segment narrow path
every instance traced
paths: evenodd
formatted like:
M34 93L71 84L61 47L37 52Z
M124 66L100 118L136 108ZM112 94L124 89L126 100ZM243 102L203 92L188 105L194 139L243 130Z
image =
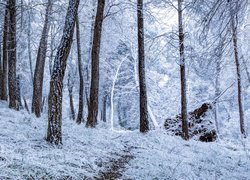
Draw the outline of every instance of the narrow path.
M100 180L105 179L118 179L122 177L122 173L125 171L126 167L126 166L131 160L135 158L131 151L134 147L133 147L126 145L125 145L123 150L122 151L117 153L118 152L114 153L118 158L113 158L108 161L106 166L104 170L105 171L99 172L99 176L94 178Z

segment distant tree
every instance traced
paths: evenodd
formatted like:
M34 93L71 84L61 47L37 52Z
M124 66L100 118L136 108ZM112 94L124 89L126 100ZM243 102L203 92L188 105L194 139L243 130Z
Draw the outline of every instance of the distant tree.
M35 70L33 87L33 91L32 108L32 112L35 113L36 117L40 117L41 115L43 91L43 85L44 71L46 56L47 46L48 36L50 25L49 16L51 15L52 7L52 0L48 0L47 5L44 25L42 33L38 50L36 65Z
M70 118L74 120L75 120L75 112L74 105L73 94L73 90L75 82L74 83L75 77L75 73L71 71L73 71L73 70L72 66L70 70L69 69L68 78L68 85L67 83L68 88L70 103Z
M73 39L74 30L76 18L78 10L79 2L81 0L70 0L69 2L63 33L54 62L53 70L50 82L50 90L48 107L48 124L47 141L57 145L62 143L62 134L61 130L62 118L62 107L63 85L63 81L65 73L65 68L66 70L68 56L70 51Z
M145 67L145 61L144 42L144 27L143 8L143 0L137 0L137 5L138 31L138 52L139 72L139 76L140 96L140 132L147 132L149 129L148 113L147 104L147 95L146 86Z
M81 51L80 31L80 28L78 15L77 14L76 25L76 31L77 47L78 63L79 77L80 81L79 88L79 98L78 113L76 121L79 124L83 122L84 121L83 117L84 103L84 84L83 69Z
M90 95L90 99L88 111L88 117L86 125L86 127L95 127L97 123L98 110L98 106L99 78L99 60L101 44L102 26L104 14L105 0L98 0L98 3L96 15L94 30L93 42L92 49L92 53L91 57L92 61L91 80Z

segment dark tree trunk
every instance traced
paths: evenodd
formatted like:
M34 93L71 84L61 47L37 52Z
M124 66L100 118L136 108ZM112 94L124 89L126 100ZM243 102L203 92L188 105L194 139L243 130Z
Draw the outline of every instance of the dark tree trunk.
M62 118L62 109L63 81L69 53L71 48L73 37L75 23L76 17L78 11L79 1L81 0L70 0L67 12L62 38L58 48L57 54L55 58L53 70L50 83L50 90L48 108L48 124L47 141L57 145L62 143L62 134L61 130Z
M140 96L140 132L147 132L149 129L148 113L147 106L147 95L146 86L145 67L145 61L144 42L144 29L143 6L143 0L138 0L137 3L138 28L138 51L139 71L139 76Z
M18 110L23 109L23 107L21 97L21 84L20 86L21 82L21 78L19 74L17 77L17 93L16 91L17 95L17 99L18 107L17 105L18 109Z
M178 0L178 14L179 32L179 44L180 62L180 67L181 85L181 109L182 127L182 137L186 140L190 139L189 138L188 129L187 107L187 103L186 86L186 74L185 65L184 46L184 38L183 23L183 19L182 15L183 11L182 6L183 0Z
M72 79L71 72L69 72L68 77L68 90L69 94L70 106L70 119L76 120L75 119L75 112L74 108L73 93L74 83Z
M79 101L78 114L76 122L79 124L83 122L84 121L83 118L84 102L84 83L83 70L81 54L81 50L80 35L80 29L78 16L77 15L76 24L76 33L77 45L78 61L78 66L80 82L79 93Z
M94 35L93 39L92 56L92 64L91 79L90 98L90 104L88 110L88 117L86 125L86 127L95 127L97 123L98 109L98 101L99 81L99 63L100 47L101 43L102 27L103 20L104 14L105 0L98 0L98 4L95 22Z
M70 118L74 120L75 120L75 115L74 104L72 90L70 93L69 91L70 105Z
M8 78L9 98L9 107L17 110L18 109L17 90L16 70L16 1L14 0L10 0L8 1L9 15L9 26L8 41L9 39L8 48L8 67L9 69L8 74Z
M88 110L89 108L89 104L90 84L91 74L90 76L91 70L91 56L93 44L93 40L95 24L95 17L96 5L96 1L92 1L92 10L91 25L89 41L88 55L87 64L85 68L86 77L85 80L85 95L88 108L87 106Z
M102 118L103 122L106 122L106 111L107 101L108 95L106 94L103 99L103 114Z
M8 82L8 46L9 22L9 10L8 5L7 3L5 10L4 26L3 35L3 40L2 63L2 70L1 87L1 100L7 101L8 99L8 94L7 90Z
M47 46L48 34L50 26L49 17L51 13L52 7L52 1L50 0L48 0L48 2L45 16L45 20L41 38L38 50L36 65L35 70L33 88L33 93L32 108L32 112L35 113L36 117L40 117L41 115L42 101L43 93L42 95L43 89L43 85L44 69L46 57Z

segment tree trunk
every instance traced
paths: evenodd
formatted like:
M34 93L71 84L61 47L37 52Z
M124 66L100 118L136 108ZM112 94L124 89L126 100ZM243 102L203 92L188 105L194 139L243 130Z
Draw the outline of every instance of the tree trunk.
M69 92L70 104L70 118L74 120L75 120L75 112L74 107L73 96L72 91Z
M28 38L27 36L28 46L28 57L29 61L30 71L31 80L32 84L34 83L33 74L33 67L32 63L31 48L31 10L29 10L28 15L28 30L27 34ZM29 4L30 6L30 1Z
M186 85L186 74L185 65L184 46L184 39L183 20L183 11L182 6L183 0L178 0L178 15L179 33L179 44L180 62L180 67L181 85L181 108L182 126L182 137L186 140L190 139L189 138L188 130L187 109L187 104Z
M92 11L91 24L90 35L89 42L88 55L87 64L85 68L86 78L85 85L86 83L85 88L85 95L87 103L88 109L89 107L89 98L90 84L91 74L90 76L91 70L90 71L91 67L91 56L93 44L93 36L94 32L93 34L95 27L95 17L96 5L96 1L92 1Z
M70 119L76 120L75 119L75 112L74 108L73 95L73 90L74 84L71 76L71 72L70 70L68 77L68 90L69 94L70 106Z
M144 42L144 29L143 6L143 0L137 0L137 5L138 31L138 52L139 72L139 76L140 96L140 132L144 133L148 131L149 129L148 115L147 104L147 97L146 86L145 67L145 61Z
M242 99L243 99L242 94L241 76L241 69L239 60L238 49L237 29L237 25L235 24L236 22L235 18L236 18L234 14L232 13L234 12L233 10L231 0L230 3L230 7L231 21L232 37L234 53L234 56L236 68L237 78L238 102L239 110L240 126L240 130L243 137L246 137L246 135L244 123L244 111Z
M36 116L36 117L40 117L41 115L42 100L43 94L42 95L43 90L43 86L44 68L45 64L47 47L48 35L49 30L50 26L49 17L51 13L52 7L52 1L50 0L48 0L48 2L45 16L45 20L41 38L38 50L36 65L34 77L33 90L32 110L32 112L34 112Z
M79 124L83 122L84 121L83 118L84 102L84 83L83 70L81 54L81 50L80 35L80 29L78 16L77 14L76 25L76 33L77 45L78 61L78 66L80 82L79 93L79 101L78 114L76 122Z
M220 55L219 56L219 57L216 62L216 78L215 87L216 85L215 90L215 98L219 97L220 93L220 83L219 79L221 70L221 61L222 51ZM217 134L219 134L218 116L218 103L215 103L215 122Z
M18 75L17 78L17 93L16 91L17 96L18 110L23 109L23 107L21 99L21 84L20 86L21 80L20 75Z
M9 15L9 26L8 41L9 39L8 48L8 67L9 69L8 74L9 102L9 107L17 110L18 109L17 96L17 89L16 70L16 0L10 0L8 1Z
M29 109L28 104L25 97L23 97L25 108L27 110L28 114L30 114L30 110Z
M92 61L91 81L90 96L90 103L88 111L88 117L86 125L86 127L95 127L97 123L98 109L98 101L99 81L99 62L100 48L101 42L102 28L103 18L104 14L105 0L98 0L98 4L95 22L94 35L93 39L92 56L91 55Z
M57 145L62 143L62 135L61 131L62 117L62 103L63 81L68 58L72 43L75 23L76 17L78 11L79 1L81 0L70 0L68 8L62 37L61 41L59 45L57 54L55 58L53 70L50 83L50 90L48 108L48 124L47 141Z
M1 87L1 100L7 101L8 99L7 87L8 85L8 43L9 25L9 13L8 2L5 9L4 27L3 34L3 40L2 63L2 70Z
M103 99L103 114L102 118L103 122L106 122L106 108L108 95L106 94Z

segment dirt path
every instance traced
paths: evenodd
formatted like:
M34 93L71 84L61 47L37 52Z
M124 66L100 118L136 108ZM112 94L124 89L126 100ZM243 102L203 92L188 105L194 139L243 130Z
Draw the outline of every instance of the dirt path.
M122 151L118 153L114 153L114 155L117 157L111 159L106 163L105 170L99 173L98 177L95 178L99 180L106 179L118 179L122 177L122 173L125 171L126 167L126 166L131 160L135 158L131 151L133 148L133 147L126 145L125 145L123 150Z

